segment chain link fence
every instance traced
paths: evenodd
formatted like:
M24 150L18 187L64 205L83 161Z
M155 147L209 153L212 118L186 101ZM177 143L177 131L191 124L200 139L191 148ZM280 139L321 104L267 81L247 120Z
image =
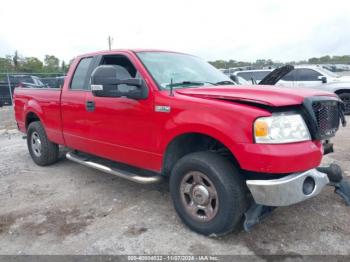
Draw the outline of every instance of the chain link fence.
M64 78L64 74L60 73L0 73L0 106L12 105L13 92L16 87L25 88L60 88L63 84Z

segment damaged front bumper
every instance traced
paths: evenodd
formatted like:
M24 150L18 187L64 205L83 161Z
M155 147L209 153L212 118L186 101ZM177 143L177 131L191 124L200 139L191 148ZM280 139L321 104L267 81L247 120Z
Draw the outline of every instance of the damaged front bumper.
M342 197L348 206L350 206L350 183L348 179L343 177L343 173L341 169L338 165L332 164L330 166L313 169L300 173L295 173L278 179L266 180L247 180L246 183L253 197L254 201L245 214L244 228L247 232L278 206L286 206L298 203L315 196L319 194L326 185L334 187L337 194Z
M312 169L301 173L295 173L278 179L264 180L247 180L246 183L254 199L255 203L267 206L288 206L305 200L319 194L326 185L330 182L328 178L327 174L320 172L316 169Z

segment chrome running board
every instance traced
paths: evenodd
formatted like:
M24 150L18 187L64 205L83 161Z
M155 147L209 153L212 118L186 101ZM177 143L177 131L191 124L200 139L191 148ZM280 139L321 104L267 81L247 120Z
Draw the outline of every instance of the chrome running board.
M101 164L93 161L90 161L90 158L84 157L78 155L73 152L69 152L67 153L66 154L66 158L72 161L85 166L107 173L138 183L143 184L150 184L159 182L163 179L161 175L147 176L142 176L120 169Z

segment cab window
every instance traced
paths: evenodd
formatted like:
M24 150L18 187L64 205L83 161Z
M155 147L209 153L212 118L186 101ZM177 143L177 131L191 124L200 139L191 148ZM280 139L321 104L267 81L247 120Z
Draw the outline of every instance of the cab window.
M91 57L87 57L89 58L85 58L81 59L74 73L72 81L70 87L73 90L85 90L89 89L87 78L89 71L90 67L91 68L90 64L91 65L93 58Z

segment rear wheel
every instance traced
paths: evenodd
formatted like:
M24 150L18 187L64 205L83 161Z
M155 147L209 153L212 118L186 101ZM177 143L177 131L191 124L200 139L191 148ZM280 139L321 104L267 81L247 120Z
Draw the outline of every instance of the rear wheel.
M33 160L37 165L44 166L52 164L57 161L59 154L59 150L58 145L51 142L48 139L44 128L40 122L36 121L31 123L28 127L27 134L27 144L29 152Z
M170 179L170 190L175 209L182 220L189 228L201 234L219 236L230 232L236 228L240 223L246 208L246 186L238 171L231 162L221 156L211 152L196 152L183 157L177 163L174 167Z
M345 108L345 114L349 115L350 113L350 93L342 93L340 94L339 95L340 99L344 102Z

